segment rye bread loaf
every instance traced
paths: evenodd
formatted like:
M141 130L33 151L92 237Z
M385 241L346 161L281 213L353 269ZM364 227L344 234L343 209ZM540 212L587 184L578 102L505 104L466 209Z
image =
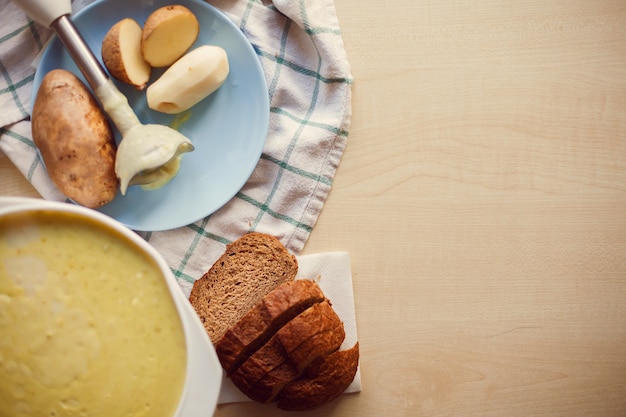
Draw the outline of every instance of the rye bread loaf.
M311 364L314 360L328 355L336 351L340 346L345 333L333 330L329 330L311 337L300 346L292 357L284 361L279 365L267 373L249 389L245 393L250 398L256 401L264 403L269 403L275 400L277 396L287 384L298 379L306 367Z
M204 275L194 283L189 299L196 312L200 318L213 344L218 343L228 329L234 325L267 294L283 283L291 281L295 278L298 267L296 258L288 252L278 239L263 233L253 232L247 234L227 245L224 253Z
M261 233L250 233L227 245L225 252L192 288L190 300L215 346L221 363L227 374L240 389L252 399L261 402L279 401L280 407L286 410L302 410L316 408L341 395L353 379L358 365L358 345L347 351L338 351L345 336L343 324L316 283L308 280L294 280L298 267L296 258L287 251L277 239Z
M335 352L317 359L309 365L300 379L288 383L279 393L277 407L288 411L301 411L314 409L335 399L345 391L353 380L357 370L359 358L359 347L357 342L351 349Z
M294 280L281 285L269 293L238 322L227 330L223 337L216 343L216 351L222 366L228 375L232 374L246 359L256 352L284 325L292 319L313 305L322 302L325 298L320 288L315 282L308 280Z
M252 399L261 402L271 402L285 384L297 378L312 361L321 356L325 355L338 349L343 341L345 336L343 324L327 300L320 303L315 304L287 323L272 336L269 341L249 357L235 372L230 375L232 382L245 394Z

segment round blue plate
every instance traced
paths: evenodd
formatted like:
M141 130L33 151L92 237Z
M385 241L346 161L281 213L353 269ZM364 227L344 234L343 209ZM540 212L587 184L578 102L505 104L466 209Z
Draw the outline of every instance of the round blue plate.
M258 57L249 42L237 27L215 7L198 0L179 0L175 2L190 9L200 21L200 33L192 49L203 44L218 45L225 49L228 55L230 70L227 80L218 90L186 112L176 115L167 115L148 109L144 93L115 80L119 88L128 98L141 122L168 125L178 130L194 143L195 150L183 156L179 173L172 181L160 189L147 191L138 186L130 187L125 196L118 194L114 200L99 210L136 231L155 231L171 229L187 225L210 215L231 199L244 185L258 162L266 139L269 120L269 107L268 92L263 72ZM171 4L171 0L140 1L136 0L104 0L93 3L72 16L72 20L97 58L101 61L101 42L110 27L123 18L133 18L142 26L150 13L160 7ZM63 68L71 71L84 81L81 73L56 36L46 48L35 75L33 90L33 104L41 81L46 73L55 68ZM157 79L165 70L153 70L151 82Z

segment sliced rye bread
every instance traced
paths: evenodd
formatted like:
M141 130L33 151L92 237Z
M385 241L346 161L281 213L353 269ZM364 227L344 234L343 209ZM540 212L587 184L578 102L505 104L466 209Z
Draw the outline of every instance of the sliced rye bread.
M234 326L230 327L216 345L216 351L224 369L228 375L232 374L245 360L265 344L280 328L292 319L313 305L323 301L325 297L318 285L313 281L301 279L282 284L269 293L238 322Z
M286 324L264 345L246 360L231 376L231 380L241 391L254 400L266 403L272 401L285 384L297 378L312 361L319 357L335 351L339 348L345 337L343 324L327 300L311 307Z
M297 359L301 361L297 365L291 360L287 360L263 376L250 390L248 396L253 400L264 403L269 403L275 401L276 397L287 384L299 378L305 368L315 360L328 355L338 350L342 342L342 334L333 330L329 330L314 336L302 345L298 350L299 354Z
M227 245L224 253L204 275L194 283L189 299L196 312L200 318L213 344L218 343L228 329L234 325L268 293L283 283L293 281L298 269L297 260L282 244L278 239L263 233L253 232L247 234Z
M335 352L317 359L310 364L299 379L286 384L278 396L277 408L288 411L302 411L315 409L335 399L345 391L354 379L357 370L359 359L359 347L357 342L351 349Z

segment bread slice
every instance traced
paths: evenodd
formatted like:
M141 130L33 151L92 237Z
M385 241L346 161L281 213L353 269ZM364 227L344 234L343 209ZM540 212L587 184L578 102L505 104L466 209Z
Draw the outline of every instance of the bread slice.
M336 352L341 345L344 335L338 332L331 330L319 334L313 337L302 345L298 350L298 359L300 362L296 365L291 359L285 361L280 365L269 372L255 384L247 394L253 400L264 403L269 403L275 401L276 397L287 384L296 380L300 377L304 369L315 360Z
M354 379L358 367L359 355L358 341L351 349L336 352L316 359L305 371L301 378L286 385L279 393L277 407L287 411L301 411L315 409L333 400L343 393Z
M268 294L238 322L228 330L216 345L216 351L222 366L228 375L232 374L245 360L267 342L277 330L293 318L316 303L322 302L325 297L318 285L312 281L303 279L287 282L282 284Z
M279 240L267 234L253 232L247 234L227 245L224 253L204 275L194 283L189 299L196 312L200 318L213 344L218 343L228 329L235 324L267 294L283 283L294 280L298 267L296 257L289 253Z
M231 375L231 379L236 386L253 400L266 403L272 401L285 384L297 378L312 361L321 356L333 352L339 348L345 337L343 324L326 299L325 301L314 305L290 321L278 331L268 342L252 355Z

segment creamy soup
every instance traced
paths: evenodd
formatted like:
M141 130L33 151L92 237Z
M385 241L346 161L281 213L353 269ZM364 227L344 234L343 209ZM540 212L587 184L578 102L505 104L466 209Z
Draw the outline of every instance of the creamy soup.
M125 237L94 222L71 214L40 210L29 214L17 213L0 218L0 416L154 416L165 417L174 415L183 389L186 369L185 339L176 308L157 265Z

